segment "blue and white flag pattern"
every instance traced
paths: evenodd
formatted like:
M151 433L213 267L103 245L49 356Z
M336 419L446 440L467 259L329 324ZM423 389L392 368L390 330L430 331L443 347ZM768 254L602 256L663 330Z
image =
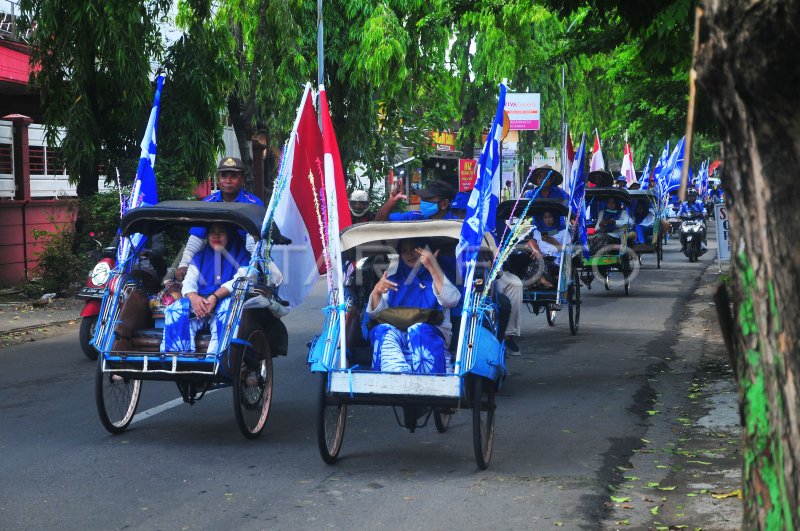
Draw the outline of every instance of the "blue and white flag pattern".
M161 96L165 77L160 74L157 79L157 85L153 104L144 136L141 143L141 153L136 176L131 194L123 209L124 213L140 206L155 205L158 201L158 197L154 169L156 153L156 133L160 107ZM117 254L117 264L123 264L131 254L143 246L146 240L144 235L137 233L127 238L121 238Z
M670 153L669 146L669 140L667 140L665 146L653 172L655 179L659 197L663 197L665 188L663 180L664 176L664 170L668 162Z
M663 171L664 174L665 190L668 193L679 188L680 187L682 170L684 161L685 136L675 146L666 166Z
M649 176L650 168L652 157L652 155L649 155L648 160L642 172L642 175L640 181L640 189L644 190L649 188Z
M584 256L588 259L589 255L587 227L585 200L585 186L584 163L586 148L586 135L583 133L580 145L576 153L570 180L574 185L570 197L570 211L576 215L576 224L578 232L578 237L582 247Z
M466 281L470 283L473 277L476 259L484 232L493 231L495 227L497 206L499 202L500 188L500 151L499 144L502 136L503 124L503 112L505 104L506 84L501 84L497 109L495 118L479 159L477 170L477 178L468 202L466 215L456 252L459 262L464 269Z

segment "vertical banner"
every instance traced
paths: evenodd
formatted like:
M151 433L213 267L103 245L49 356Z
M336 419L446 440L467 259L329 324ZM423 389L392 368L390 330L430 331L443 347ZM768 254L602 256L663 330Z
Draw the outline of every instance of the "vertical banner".
M718 203L714 205L717 237L718 255L718 262L729 261L730 259L729 234L729 219L727 215L727 209L725 203Z
M476 169L477 171L477 160L473 159L459 159L459 192L466 192L471 191L474 187L477 176Z

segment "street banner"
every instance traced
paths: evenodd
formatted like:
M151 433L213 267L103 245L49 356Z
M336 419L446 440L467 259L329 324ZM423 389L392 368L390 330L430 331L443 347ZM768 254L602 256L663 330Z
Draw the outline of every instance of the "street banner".
M509 123L509 130L540 130L540 93L507 93L504 107L504 111L508 117Z
M718 262L729 261L730 259L729 234L729 219L727 213L727 209L725 203L718 203L714 205L717 237L718 257Z
M459 159L459 192L466 192L471 191L474 187L477 175L476 171L477 167L477 160L473 159Z

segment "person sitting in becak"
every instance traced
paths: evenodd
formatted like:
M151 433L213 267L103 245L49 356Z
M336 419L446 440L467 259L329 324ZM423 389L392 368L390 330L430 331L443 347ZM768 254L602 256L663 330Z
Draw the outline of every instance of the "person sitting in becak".
M451 324L449 309L455 307L461 298L460 292L446 277L437 261L438 252L432 253L425 239L403 239L398 245L399 260L390 267L376 284L370 295L366 311L368 317L378 323L370 330L369 338L373 348L373 369L385 372L446 373L445 352L451 338ZM402 318L392 309L407 309L413 315Z
M589 245L592 255L594 255L606 246L621 243L622 233L623 228L629 224L630 220L624 205L621 205L615 197L609 197L603 210L599 213L595 228L595 233L589 237Z
M648 243L652 239L653 233L653 228L655 221L655 211L649 201L640 198L637 202L634 213L633 222L635 225L636 239L637 243Z
M526 245L531 253L532 260L524 280L525 284L538 283L547 288L555 288L558 281L558 277L562 245L566 234L566 230L560 216L550 211L544 211L536 220L536 226L533 231L532 238L527 241Z
M243 241L234 227L221 223L214 223L207 229L208 243L194 255L185 275L181 288L182 298L167 306L164 313L164 331L161 346L161 352L196 352L195 338L196 332L209 325L211 336L207 352L216 353L221 334L229 317L230 296L235 280L246 275L250 258ZM276 286L282 282L282 275L275 265L270 261L270 283Z

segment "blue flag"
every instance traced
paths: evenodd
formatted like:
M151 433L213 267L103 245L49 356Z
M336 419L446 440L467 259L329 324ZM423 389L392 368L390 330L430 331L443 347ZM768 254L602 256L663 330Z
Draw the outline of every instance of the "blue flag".
M684 158L685 136L675 146L667 164L663 171L664 174L665 190L668 193L679 188L680 186L682 170L683 168Z
M477 169L477 178L467 204L467 210L456 252L459 262L464 268L465 287L470 291L478 252L484 232L493 231L495 227L496 209L499 202L500 186L500 152L499 143L502 136L503 124L503 112L505 104L506 86L501 84L496 115L480 156Z
M572 171L571 182L574 183L570 197L570 209L576 216L576 225L580 242L582 246L584 255L587 259L589 255L587 228L586 224L585 189L584 163L586 148L586 135L583 133L580 145L575 156L575 161L572 167Z
M656 165L653 173L656 181L657 190L660 197L663 196L665 187L663 182L664 170L668 162L670 153L669 146L669 140L668 140Z
M649 189L649 178L650 168L652 157L652 155L649 155L648 160L642 172L642 176L640 182L640 188L643 190Z
M157 85L153 104L146 129L141 144L141 153L136 176L131 194L123 208L123 213L143 205L155 205L158 201L158 197L154 169L156 153L156 133L160 107L161 95L165 78L160 74L157 79ZM118 264L124 263L131 254L143 246L146 240L144 235L137 233L127 238L121 238L118 248L117 257Z

